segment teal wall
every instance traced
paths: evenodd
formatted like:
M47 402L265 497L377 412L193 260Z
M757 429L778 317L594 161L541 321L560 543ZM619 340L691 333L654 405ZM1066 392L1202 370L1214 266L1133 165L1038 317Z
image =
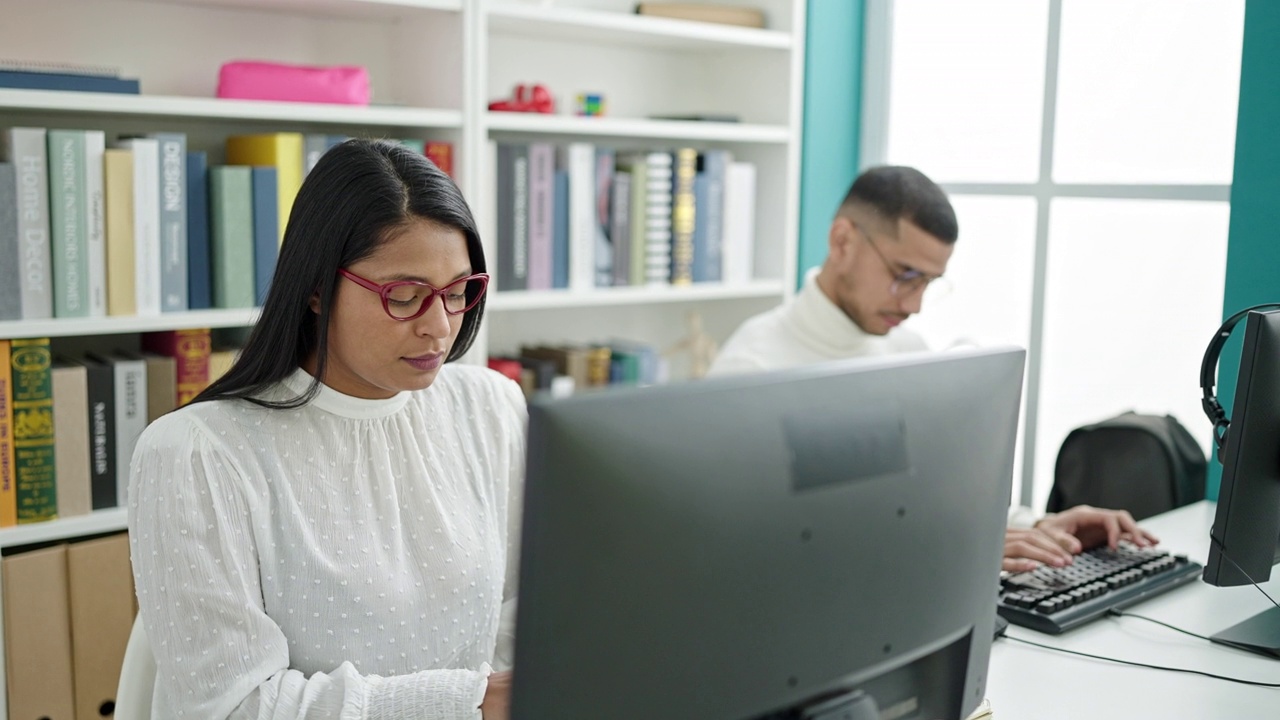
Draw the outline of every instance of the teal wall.
M864 0L808 0L807 21L799 222L798 285L808 269L821 263L827 255L827 233L834 213L857 172L860 129L864 10Z
M1280 302L1280 140L1275 132L1280 126L1280 42L1280 3L1273 0L1247 0L1244 32L1228 251L1223 313L1224 318L1248 306L1268 302ZM1225 348L1220 361L1218 395L1229 415L1234 390L1243 326L1238 325L1231 341ZM1217 498L1221 469L1215 459L1211 466L1208 493L1210 498Z

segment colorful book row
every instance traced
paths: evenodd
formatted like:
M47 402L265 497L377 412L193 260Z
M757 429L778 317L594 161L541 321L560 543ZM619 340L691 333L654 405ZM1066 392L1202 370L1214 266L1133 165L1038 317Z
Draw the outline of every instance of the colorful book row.
M0 340L0 527L86 514L93 510L124 505L130 461L139 435L150 421L189 401L229 368L235 357L235 350L212 351L209 329L150 332L142 336L143 353L117 352L72 358L53 357L48 338Z
M522 347L518 356L493 356L488 361L489 367L518 382L528 398L540 391L548 391L557 396L566 395L589 388L610 385L650 385L665 382L668 376L667 363L657 349L647 344L623 340L613 340L606 344L580 345L542 345Z
M628 285L688 285L694 283L747 283L753 272L756 169L753 163L736 161L728 150L684 147L673 150L621 151L583 141L562 145L538 142L525 144L497 143L494 150L498 290L584 289Z

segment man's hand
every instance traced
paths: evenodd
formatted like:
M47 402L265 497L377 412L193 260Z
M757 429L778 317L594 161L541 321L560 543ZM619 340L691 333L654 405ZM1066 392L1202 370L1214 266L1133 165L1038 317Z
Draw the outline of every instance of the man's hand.
M496 672L489 675L487 688L481 706L483 720L508 720L510 715L510 704L511 672Z
M1047 532L1066 533L1078 539L1086 550L1105 544L1114 550L1122 539L1141 547L1149 547L1159 542L1158 538L1141 528L1127 511L1095 508L1087 505L1080 505L1058 513L1047 516L1036 524L1037 529Z
M1081 543L1068 533L1055 530L1029 529L1006 529L1002 569L1011 572L1023 572L1035 569L1042 564L1054 567L1063 567L1072 563L1072 555L1081 551Z

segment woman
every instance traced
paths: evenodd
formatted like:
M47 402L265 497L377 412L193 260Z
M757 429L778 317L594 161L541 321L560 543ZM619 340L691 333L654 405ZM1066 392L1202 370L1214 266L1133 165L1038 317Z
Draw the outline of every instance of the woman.
M128 491L131 550L141 616L157 658L156 718L455 718L505 720L509 677L490 673L504 600L513 600L518 493L523 474L525 407L517 385L484 368L449 363L466 353L481 321L487 279L483 252L470 211L454 183L425 158L388 142L350 140L328 151L309 175L295 200L270 293L246 346L232 370L187 406L157 420L140 436Z

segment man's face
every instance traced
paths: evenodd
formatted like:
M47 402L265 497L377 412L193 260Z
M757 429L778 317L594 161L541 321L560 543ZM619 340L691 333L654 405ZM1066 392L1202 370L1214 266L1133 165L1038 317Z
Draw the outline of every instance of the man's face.
M831 230L831 253L828 259L832 300L866 333L883 336L911 315L921 311L923 294L928 281L943 274L954 248L906 220L890 221L860 220L841 214L834 220Z

